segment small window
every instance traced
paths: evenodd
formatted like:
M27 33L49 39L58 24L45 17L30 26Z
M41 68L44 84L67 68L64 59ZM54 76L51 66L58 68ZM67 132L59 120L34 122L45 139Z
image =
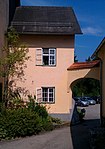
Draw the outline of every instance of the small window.
M42 87L42 102L44 102L53 103L55 99L55 88L53 87L47 87L49 88L45 87Z
M54 66L56 62L56 50L53 48L48 49L50 48L43 48L43 65L47 65Z
M45 103L54 103L55 99L55 88L53 87L44 87L40 88L37 88L36 92L37 90L36 95L37 102L38 102L42 103L40 102Z
M56 49L54 48L45 48L41 49L36 49L36 65L50 66L55 66L56 64Z

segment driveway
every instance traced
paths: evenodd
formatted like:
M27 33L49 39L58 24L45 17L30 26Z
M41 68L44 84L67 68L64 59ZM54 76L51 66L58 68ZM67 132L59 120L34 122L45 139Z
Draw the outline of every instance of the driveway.
M84 122L80 124L69 127L60 128L52 131L53 132L48 132L44 134L42 134L35 136L23 138L18 139L10 141L6 141L0 142L0 149L83 149L81 148L89 149L89 129L95 127L99 126L99 105L93 105L95 106L90 106L86 108L86 117Z
M82 108L86 109L85 121L86 120L95 119L99 119L100 117L100 104L95 104L97 105L90 105L87 107L77 107L79 108L83 109Z
M47 132L47 133L35 136L23 138L24 139L18 139L14 141L1 142L0 145L0 149L71 149L73 148L71 143L72 141L70 135L70 127L64 127L66 128L61 128L53 131L51 132Z

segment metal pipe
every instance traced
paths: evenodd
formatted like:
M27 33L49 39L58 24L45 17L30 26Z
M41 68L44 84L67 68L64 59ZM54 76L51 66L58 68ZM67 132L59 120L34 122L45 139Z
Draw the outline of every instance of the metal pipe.
M102 85L103 79L102 81L103 75L102 73L103 69L103 62L101 58L97 56L95 57L100 60L100 123L102 128L104 126L104 122L102 112L103 111L102 102L103 96Z

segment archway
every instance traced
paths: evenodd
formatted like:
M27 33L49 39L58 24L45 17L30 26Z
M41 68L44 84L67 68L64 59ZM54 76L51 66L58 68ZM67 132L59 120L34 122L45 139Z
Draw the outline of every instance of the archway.
M72 93L72 95L73 99L77 99L81 98L83 99L88 97L90 98L91 96L91 99L95 100L96 104L95 102L95 105L90 105L89 103L89 106L85 106L85 104L83 105L77 104L77 108L82 109L80 108L84 108L86 110L86 114L85 119L99 119L100 117L100 105L99 101L100 97L100 81L96 79L92 78L80 78L76 80L71 83L70 86ZM75 97L80 97L78 98L73 98ZM78 103L78 101L75 102Z
M73 97L76 96L82 96L80 97L85 96L99 96L100 94L100 81L96 79L92 78L80 78L72 82L70 86L71 88Z

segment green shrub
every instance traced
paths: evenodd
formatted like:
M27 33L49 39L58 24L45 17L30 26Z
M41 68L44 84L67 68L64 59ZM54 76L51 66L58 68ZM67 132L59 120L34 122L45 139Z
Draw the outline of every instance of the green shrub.
M83 107L83 109L79 109L78 107L77 111L79 116L79 120L82 121L83 121L83 119L85 116L86 111Z
M9 110L6 111L5 116L4 114L0 116L0 135L1 133L0 137L2 140L5 136L5 138L12 138L24 136L28 136L33 134L37 134L44 129L41 127L43 126L41 117L39 117L39 115L37 113L33 112L32 111L25 108L25 109Z
M23 99L20 94L18 90L17 90L13 92L10 92L8 106L7 104L8 108L14 109L15 108L16 109L24 107L24 103Z
M27 104L28 109L29 109L35 112L40 116L43 118L47 118L48 117L48 113L45 106L42 105L37 103L36 101L36 97L34 96L33 98L32 95L28 95L28 98L29 102Z
M51 119L48 115L48 113L45 106L41 105L37 103L36 104L35 98L36 100L35 95L33 98L30 94L28 97L29 101L25 107L22 99L19 94L14 95L13 93L13 97L11 96L14 99L11 99L11 101L8 106L8 109L5 109L5 111L0 113L0 140L3 139L9 139L19 137L29 136L35 134L37 134L42 131L48 131L53 129L53 124Z
M61 119L52 117L50 117L52 122L52 123L61 124L62 123Z
M48 117L48 113L45 106L44 106L37 104L35 107L35 111L40 117L41 115L41 117L46 119Z
M35 103L36 97L34 96L33 98L32 95L28 95L28 99L27 108L34 111L35 110L36 102Z
M45 120L45 117L42 121L43 125L43 129L46 131L50 131L54 129L53 124L51 121L50 117L47 117Z
M35 111L33 111L27 108L10 109L6 109L5 113L0 113L0 140L3 139L9 139L18 137L31 136L29 135L37 134L42 131L48 131L53 129L53 125L51 119L52 118L49 118L48 114L45 107L37 105Z

